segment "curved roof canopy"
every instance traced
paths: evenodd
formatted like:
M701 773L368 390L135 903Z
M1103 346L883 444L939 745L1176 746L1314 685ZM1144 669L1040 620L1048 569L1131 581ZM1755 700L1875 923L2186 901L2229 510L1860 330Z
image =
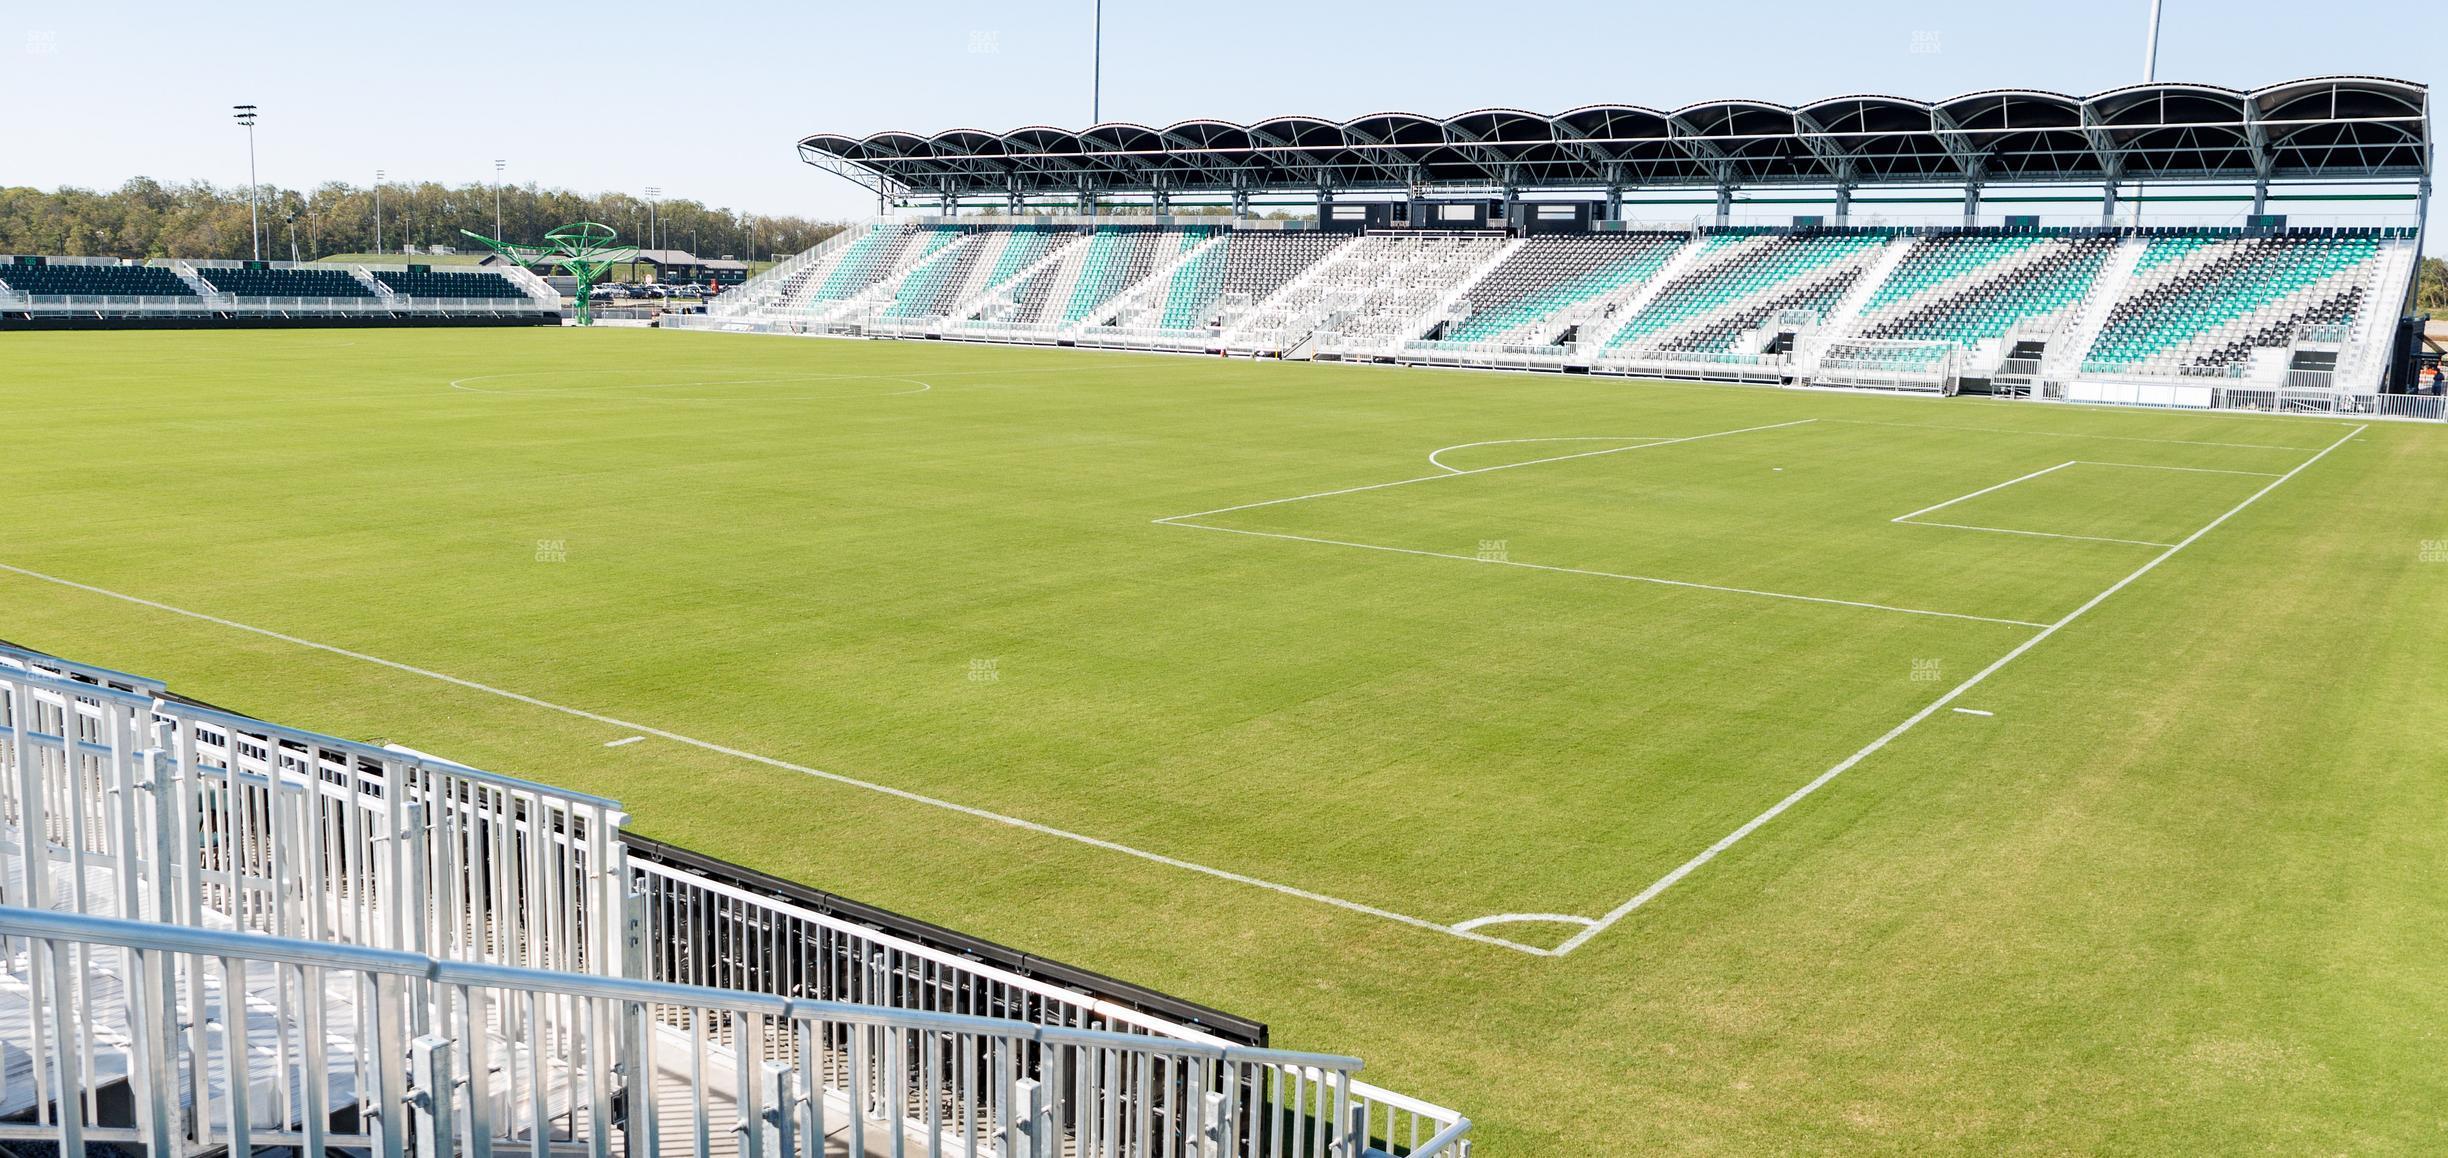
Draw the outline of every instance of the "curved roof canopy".
M958 197L1458 188L1580 189L1782 184L1873 184L2135 180L2246 181L2272 179L2390 180L2427 176L2432 161L2426 86L2382 77L2330 76L2285 82L2250 91L2195 84L2145 84L2082 97L2028 90L1990 90L1929 102L1884 95L1847 95L1793 107L1755 100L1710 101L1673 110L1597 104L1552 115L1492 107L1440 119L1407 112L1379 112L1344 121L1292 114L1245 125L1201 118L1164 127L1112 122L1077 131L1034 125L1001 133L959 128L929 136L891 130L861 137L819 132L798 142L802 158L893 196Z

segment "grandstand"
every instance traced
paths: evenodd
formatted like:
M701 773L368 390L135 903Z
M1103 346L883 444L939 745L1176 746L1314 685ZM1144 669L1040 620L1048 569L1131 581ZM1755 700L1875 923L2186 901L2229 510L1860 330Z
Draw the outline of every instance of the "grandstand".
M541 279L523 270L435 271L423 265L324 265L283 262L155 260L143 263L94 258L0 255L0 329L54 329L324 325L455 325L558 324L561 296Z
M699 324L715 327L1391 361L1804 385L1860 386L1944 371L1945 387L2083 401L2424 414L2439 406L2381 399L2410 384L2403 327L2430 164L2426 89L2400 80L2328 76L2249 90L2151 83L2080 98L2006 89L1929 102L1850 96L1794 108L1737 100L1669 111L1598 105L1551 116L1488 109L1439 120L1390 112L1339 124L1308 118L988 133L812 135L799 146L806 161L937 215L860 227L723 295ZM2202 203L2249 199L2246 223L2140 227L2118 221L2122 199L2145 180L2212 188ZM2348 196L2404 204L2405 225L2293 228L2267 210L2276 199L2319 200L2340 183L2397 190ZM1849 216L1878 186L1952 187L1964 205L1961 225L1868 225ZM1316 196L1313 222L1166 215L1176 198L1228 199L1238 212L1263 192ZM1768 226L1733 222L1732 210L1752 188L1823 190L1836 213ZM2098 224L2041 226L2010 211L2023 202L2064 203L2069 184L2097 191ZM1644 194L1705 191L1716 212L1672 227L1634 220ZM1138 199L1154 211L1138 218L1098 216L1097 205ZM1077 212L1022 216L1022 206L1069 198Z

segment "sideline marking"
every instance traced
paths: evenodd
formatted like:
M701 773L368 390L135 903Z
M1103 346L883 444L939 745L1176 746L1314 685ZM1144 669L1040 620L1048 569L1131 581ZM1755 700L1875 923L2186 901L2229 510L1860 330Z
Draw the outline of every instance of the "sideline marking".
M2363 423L2283 474L2072 611L2046 627L1888 731L1765 810L1550 951L1551 956L1565 956L1631 914L1717 856L1945 707L2004 667L2209 533L2367 429Z
M1053 837L1418 928L1538 956L1550 955L1551 951L1427 919L1141 849L980 808L786 761L392 660L0 562L3 571L410 674L715 753L989 821L1041 835Z
M1747 588L1724 586L1697 582L1441 552L1396 546L1170 521L1167 525L1193 529L1476 563L1741 595L2033 628L2046 627L2043 623Z
M1980 717L1993 717L1995 713L1990 711L1958 707L1951 709L1956 713Z
M1430 464L1453 473L1467 473L1461 468L1454 468L1442 462L1440 456L1451 451L1487 446L1540 442L1604 442L1634 444L1658 443L1669 440L1659 436L1629 436L1620 438L1601 436L1560 436L1491 440L1460 444L1444 447L1430 453L1427 458ZM1634 449L1631 445L1619 449Z
M2278 472L2248 471L2240 470L2191 467L2156 464L2141 464L2087 460L2077 460L2083 465L2183 472L2240 475L2275 478L2279 476Z
M1943 424L1905 423L1845 418L1828 418L1824 421L1899 428L1994 433L2051 437L2080 438L2174 445L2235 448L2283 450L2303 453L2314 448L2273 444L2242 443L2178 439L2163 439L2082 432L2050 431L2010 428L1997 428Z
M616 748L644 741L645 736L631 736L626 738L607 742L603 746L607 748Z
M1814 418L1673 438L1647 443L1463 470L1446 469L1448 473L1429 475L1249 503L1154 519L1155 524L1176 524L1180 521L1256 508L1381 489L1440 479L1461 477L1548 463L1629 452L1737 434L1798 426L1819 421Z
M1919 516L1930 513L2069 467L2077 465L2079 460L2070 460L2065 462L1959 496L1894 518L1891 522L1902 523L1914 520Z
M2149 547L2164 548L2173 545L2162 542L2048 532L1920 520L1907 521L1899 519L1894 521L1909 526L1922 526L2062 539L2122 544Z

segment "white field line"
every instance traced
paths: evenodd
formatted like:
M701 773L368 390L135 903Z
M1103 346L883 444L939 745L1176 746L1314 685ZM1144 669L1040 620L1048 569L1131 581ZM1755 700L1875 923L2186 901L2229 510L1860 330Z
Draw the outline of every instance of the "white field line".
M1893 520L1901 525L1932 527L2004 534L2164 548L2173 545L2162 542L2048 532L1920 520L1900 520Z
M631 736L626 738L616 740L605 743L602 747L613 748L625 746L643 741L646 737L640 736Z
M1430 464L1452 473L1466 473L1465 469L1451 467L1441 461L1441 455L1452 451L1478 447L1540 442L1605 442L1626 444L1664 442L1670 439L1652 436L1607 437L1603 436L1564 436L1491 440L1467 443L1444 447L1430 453L1427 458Z
M2286 445L2155 438L2075 432L1918 423L1906 423L1845 418L1825 418L1824 421L1898 428L1992 433L2067 438L2079 438L2172 445L2253 449L2285 450L2302 453L2313 448Z
M2087 460L2077 460L2084 465L2196 473L2226 474L2274 478L2279 476L2279 472L2251 471L2152 464L2141 464Z
M1959 707L1951 709L1955 713L1979 717L1993 717L1995 713L1990 711Z
M2017 659L2320 460L2368 428L2361 424L2266 485L2025 641L1889 730L1671 871L1549 952L1550 957L1568 954L1633 913L1702 866L1909 731Z
M2047 626L2038 622L1973 615L1841 599L1712 584L1648 576L1525 562L1378 544L1167 520L1164 525L1207 531L1473 563L1739 595L1879 611L2034 628Z
M1162 524L1263 507L1376 490L1435 480L1468 476L1555 462L1622 453L1745 433L1805 425L1819 420L1804 419L1793 421L1665 439L1659 441L1463 470L1446 469L1443 473L1261 501L1154 519L1153 523Z
M1574 924L1586 926L1596 923L1592 918L1577 915L1546 913L1505 913L1470 919L1450 926L1453 931L1464 932L1497 924L1528 922L1548 922Z
M754 753L652 726L554 702L424 668L0 562L2 571L347 658L715 753L963 815L1333 907L1355 913L1534 955L1546 955L1548 950L1329 895L1157 853L1015 817Z
M2078 464L2073 459L2066 462L1983 488L1895 518L1890 522L1901 523L1913 520L1920 516L1952 506Z

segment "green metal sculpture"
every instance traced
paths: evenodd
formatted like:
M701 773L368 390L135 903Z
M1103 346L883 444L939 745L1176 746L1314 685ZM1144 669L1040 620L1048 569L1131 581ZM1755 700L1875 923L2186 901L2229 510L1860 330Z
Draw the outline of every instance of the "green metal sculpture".
M547 232L542 246L506 242L465 230L460 232L533 271L541 273L541 266L556 265L576 280L575 323L582 326L591 324L592 287L614 266L636 260L639 251L634 246L615 246L616 231L608 225L586 221L572 223Z

